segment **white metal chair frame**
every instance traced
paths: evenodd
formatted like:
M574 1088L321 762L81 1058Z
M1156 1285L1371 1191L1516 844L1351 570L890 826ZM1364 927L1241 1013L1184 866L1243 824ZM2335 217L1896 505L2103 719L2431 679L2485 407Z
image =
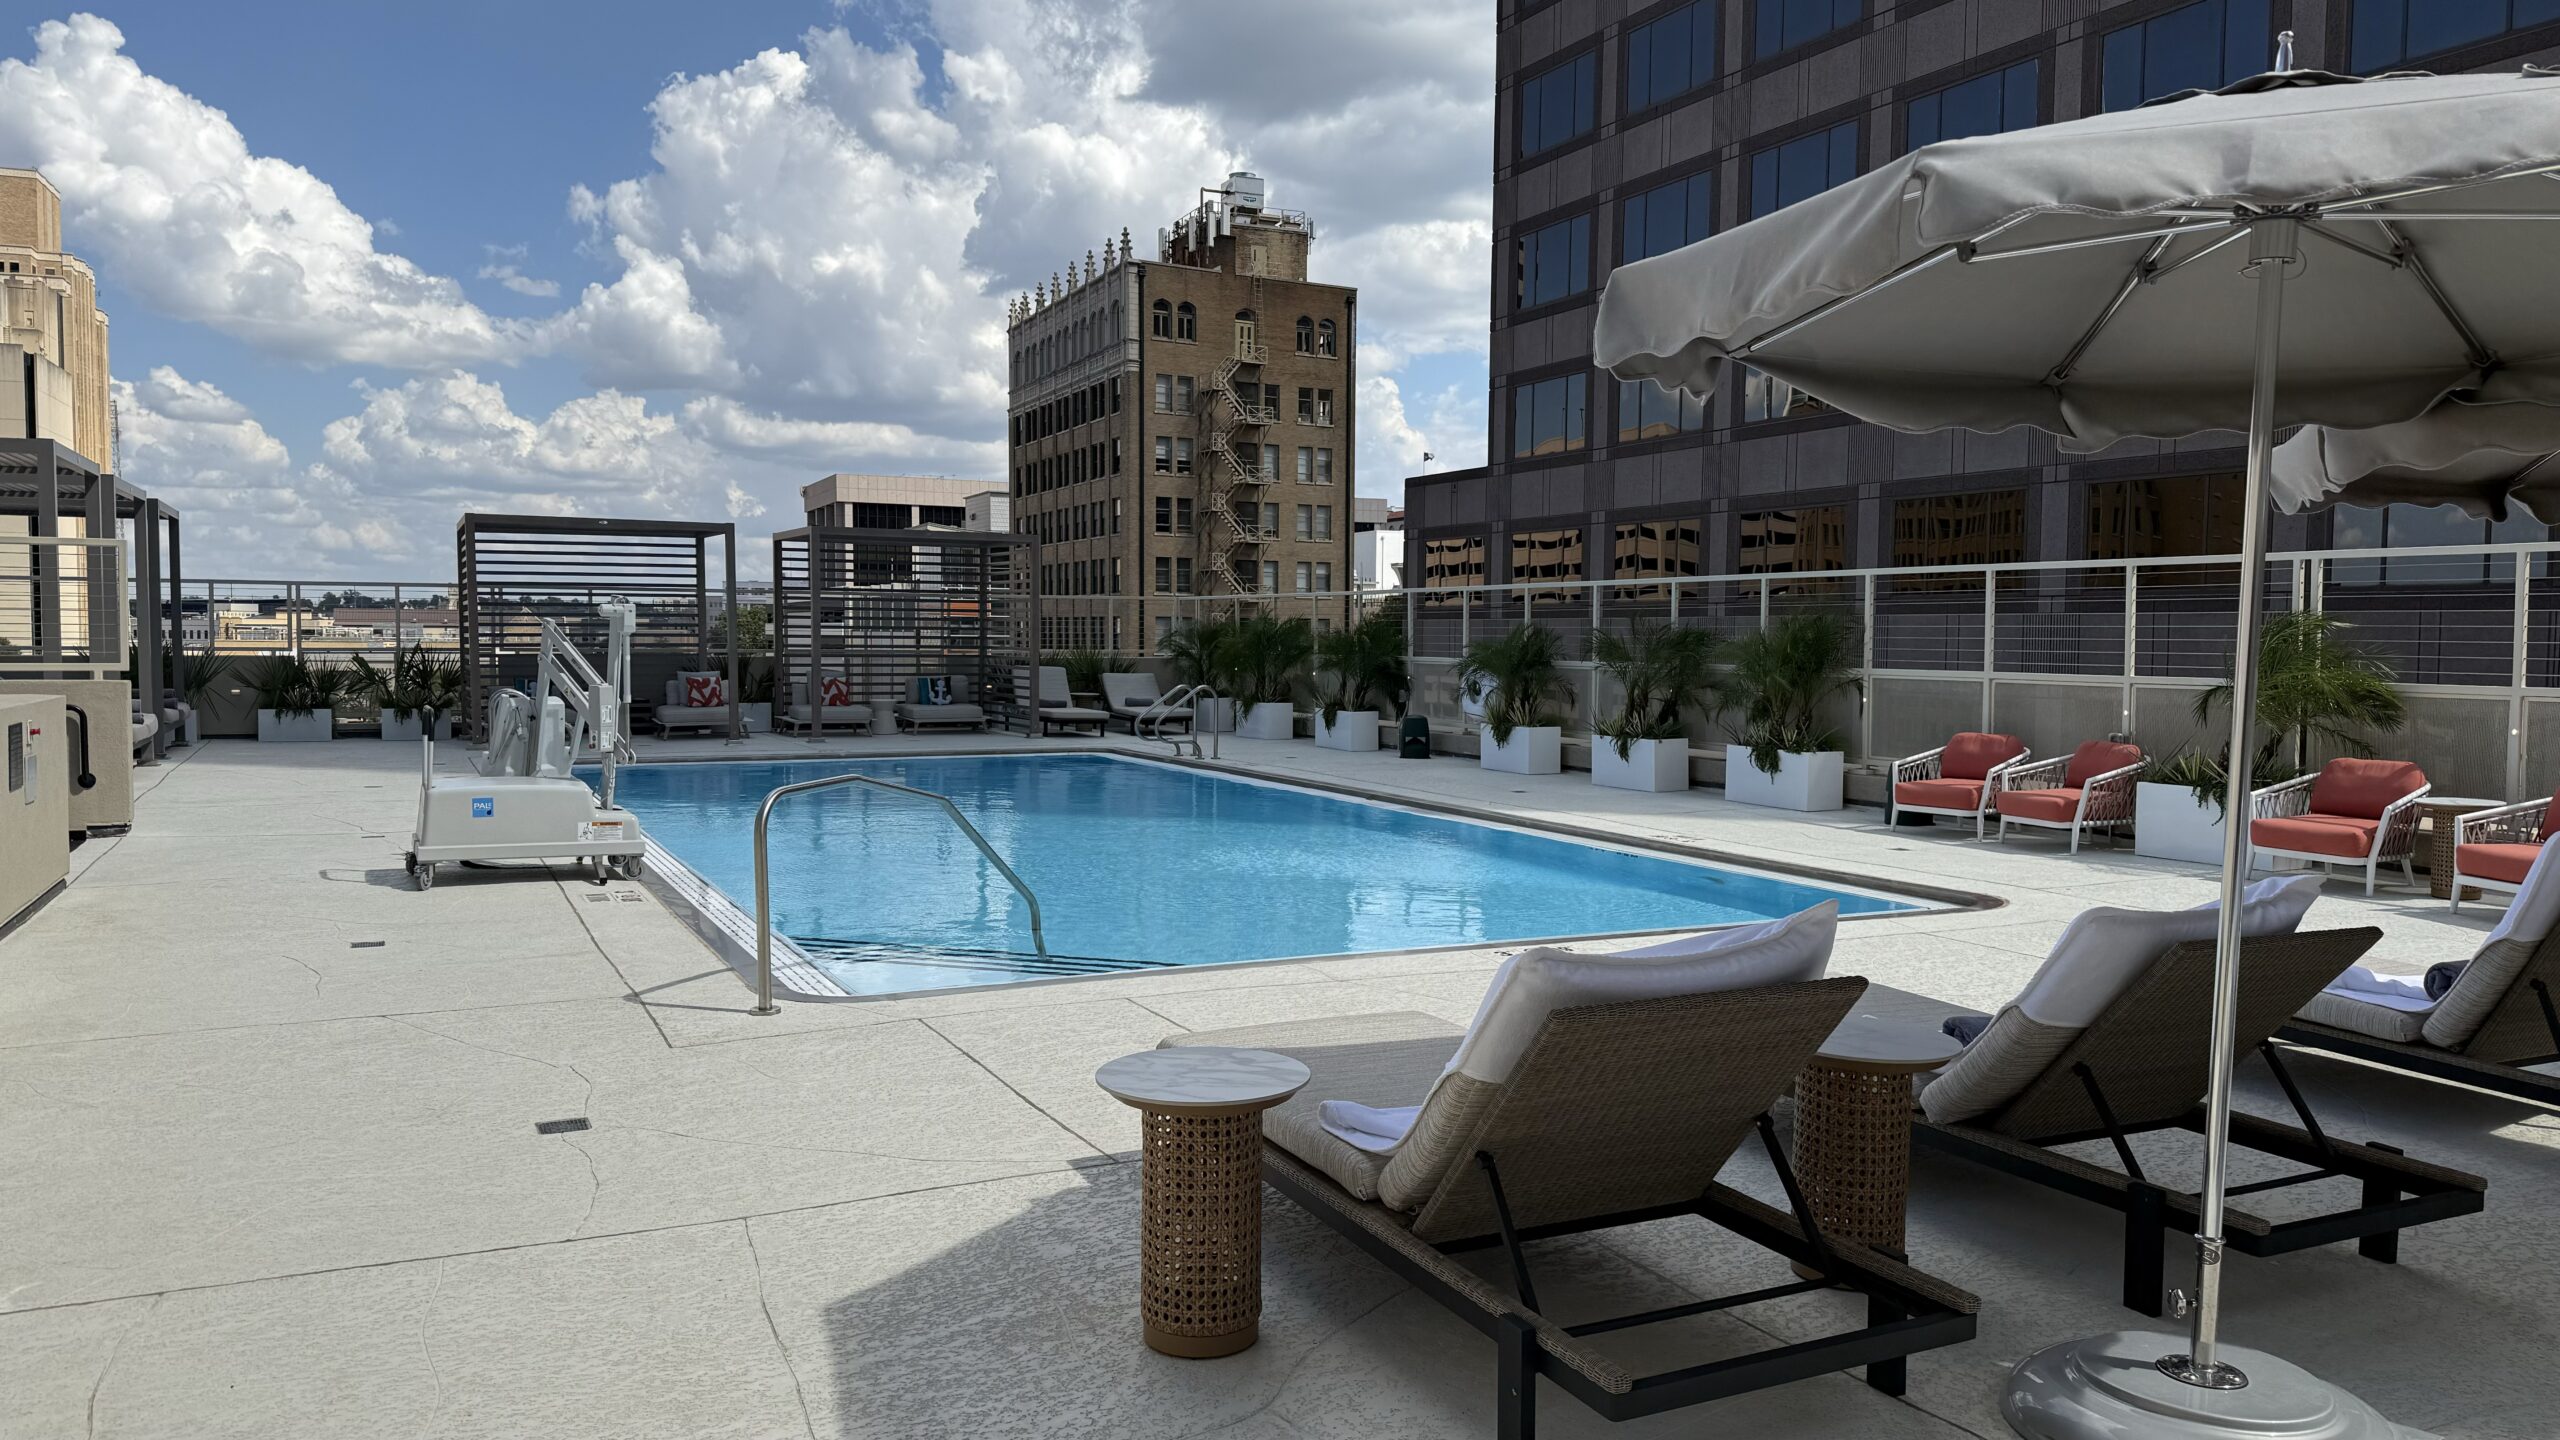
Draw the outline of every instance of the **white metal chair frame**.
M2117 829L2134 818L2135 784L2146 764L2139 762L2095 775L2083 784L2073 820L2052 821L2001 814L1998 838L2004 844L2009 825L2065 830L2069 836L2069 853L2077 855L2083 834L2091 829L2107 829L2112 847ZM2058 788L2072 756L2063 756L2010 768L2003 777L2002 792Z
M2454 818L2450 906L2458 912L2465 887L2516 894L2522 889L2518 883L2466 875L2460 869L2460 847L2475 843L2540 843L2543 818L2551 803L2549 797L2464 813Z
M2247 858L2243 874L2255 873L2261 856L2316 862L2328 867L2360 863L2350 857L2261 846L2254 842L2254 821L2265 818L2288 818L2308 814L2311 791L2319 777L2317 773L2254 791L2251 808L2251 834L2243 839ZM2412 862L2419 812L2417 807L2431 791L2431 784L2423 784L2384 808L2370 853L2361 858L2366 896L2375 894L2379 865L2397 859L2408 885L2417 885Z
M1889 786L1889 825L1897 822L1900 812L1973 819L1978 842L1984 839L1986 819L1992 814L2003 777L2011 768L2028 763L2032 756L2032 749L2022 749L2017 755L1993 765L1984 776L1978 804L1971 810L1908 804L1898 800L1898 786L1906 781L1940 780L1945 746L1893 761Z

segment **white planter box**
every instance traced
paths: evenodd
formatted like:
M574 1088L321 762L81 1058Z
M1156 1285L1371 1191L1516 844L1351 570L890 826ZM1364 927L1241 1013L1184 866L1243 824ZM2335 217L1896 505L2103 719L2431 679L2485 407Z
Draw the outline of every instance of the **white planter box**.
M387 741L399 741L415 743L422 738L420 719L415 712L404 714L386 710L381 714L381 738ZM448 742L452 737L452 716L450 712L442 712L438 715L435 739Z
M1238 701L1221 698L1205 698L1193 702L1196 728L1203 733L1233 733L1237 727Z
M261 708L257 712L257 738L262 742L303 743L328 741L334 737L334 710L320 709L305 715L283 716L270 709Z
M1652 793L1680 792L1690 788L1690 755L1687 740L1638 739L1631 743L1629 756L1621 760L1613 740L1596 734L1592 738L1592 778L1594 785Z
M1548 775L1561 773L1561 727L1549 726L1514 726L1507 743L1496 743L1490 729L1480 732L1480 769L1524 775Z
M1315 718L1315 741L1318 747L1351 752L1374 752L1379 748L1380 712L1343 710L1337 714L1333 723L1328 726L1320 709Z
M1753 765L1749 748L1732 744L1726 746L1725 797L1738 803L1805 812L1841 810L1844 806L1844 756L1842 752L1783 753L1778 775L1766 775Z
M1293 705L1286 702L1258 702L1246 708L1237 727L1239 738L1263 740L1288 740L1294 738L1296 718Z
M740 722L745 732L753 734L770 733L772 729L772 702L742 702L740 706Z
M2219 865L2223 859L2225 828L2221 807L2199 800L2187 786L2144 782L2136 785L2135 851L2138 855Z

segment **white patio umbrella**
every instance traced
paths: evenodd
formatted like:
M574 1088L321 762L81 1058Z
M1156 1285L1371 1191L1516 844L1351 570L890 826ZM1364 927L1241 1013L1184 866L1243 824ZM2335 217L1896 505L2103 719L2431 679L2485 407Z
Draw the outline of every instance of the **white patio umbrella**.
M2378 507L2394 503L2425 505L2454 504L2475 515L2503 522L2518 507L2546 522L2560 521L2560 408L2531 404L2478 405L2456 396L2412 420L2363 430L2307 425L2274 449L2269 476L2270 499L2287 514L2336 503Z
M1929 146L1790 208L1612 274L1595 324L1595 360L1615 373L1712 395L1728 363L1742 361L1852 414L1899 430L2044 428L2084 451L2124 438L2245 428L2249 452L2228 814L2247 815L2271 444L2281 426L2373 427L2411 420L2453 393L2481 403L2560 401L2560 263L2560 117L2560 78L2534 75L2395 76L2368 81L2290 70L2288 35L2275 74L2132 111ZM2272 1356L2222 1345L2219 1312L2245 826L2227 826L2192 1337L2182 1351L2169 1336L2131 1331L2060 1345L2021 1362L2005 1409L2014 1427L2034 1437L2399 1434L2367 1406Z

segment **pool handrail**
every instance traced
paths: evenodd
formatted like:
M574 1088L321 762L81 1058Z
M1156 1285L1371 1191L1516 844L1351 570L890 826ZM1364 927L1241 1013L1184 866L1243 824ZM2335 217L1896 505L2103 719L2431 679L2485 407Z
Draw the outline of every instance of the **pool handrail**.
M1181 756L1183 738L1188 740L1192 758L1203 758L1199 738L1204 717L1201 713L1203 700L1218 701L1222 699L1210 683L1198 682L1182 686L1155 699L1131 722L1132 737L1149 738L1169 745L1177 758ZM1178 738L1164 734L1164 725L1176 716L1172 713L1186 704L1193 710L1185 736ZM1206 758L1217 758L1218 730L1213 728L1209 731L1211 747Z
M764 1017L779 1013L773 999L768 854L768 820L778 802L792 795L854 783L934 802L941 808L1023 899L1028 909L1034 948L1041 957L1047 958L1040 906L1033 892L947 796L861 774L843 774L787 784L770 792L761 803L754 827L754 845L758 1003L750 1013Z

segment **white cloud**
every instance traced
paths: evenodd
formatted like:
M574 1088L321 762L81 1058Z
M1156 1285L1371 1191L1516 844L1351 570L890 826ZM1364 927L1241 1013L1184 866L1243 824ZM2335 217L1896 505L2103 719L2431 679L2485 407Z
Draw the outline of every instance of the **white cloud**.
M528 255L528 246L519 244L510 246L489 245L484 247L489 258L477 273L477 278L495 281L513 293L534 298L557 298L561 288L557 281L528 275L521 268Z
M184 522L189 569L196 575L262 575L281 569L306 574L316 557L385 560L404 553L391 527L363 514L344 480L295 469L289 450L226 392L161 365L139 383L113 382L122 434L124 473L179 510ZM290 537L291 555L282 555L283 537Z

